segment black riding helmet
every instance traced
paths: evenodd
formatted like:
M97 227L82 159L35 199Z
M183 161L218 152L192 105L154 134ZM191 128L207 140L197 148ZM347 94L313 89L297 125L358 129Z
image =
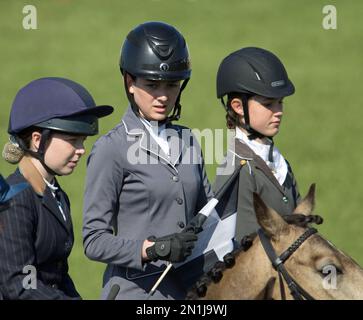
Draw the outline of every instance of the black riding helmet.
M19 90L13 102L10 115L8 132L11 136L11 141L19 144L20 148L38 159L50 174L54 175L57 174L44 163L45 146L53 131L68 133L72 135L81 135L90 136L98 134L98 118L106 116L113 112L113 108L107 105L97 106L89 92L81 85L73 81L63 78L50 77L34 80ZM33 127L42 129L42 136L38 152L30 151L20 137L23 132Z
M189 55L188 49L184 37L172 26L162 22L147 22L138 26L128 34L122 48L119 64L121 72L124 78L125 89L129 100L134 111L138 113L138 108L132 96L128 91L126 80L126 73L133 77L139 77L151 80L167 80L171 81L180 80L184 80L175 104L172 116L167 119L170 121L179 119L181 106L179 102L182 91L186 86L191 74Z
M264 136L250 127L248 107L248 96L258 95L270 98L279 98L291 95L295 92L294 84L289 79L286 71L282 63L276 55L264 49L253 47L247 47L236 51L227 56L220 64L217 75L217 96L222 102L223 106L228 109L223 99L225 95L236 93L241 95L245 117L246 130L250 133L250 138L254 138Z

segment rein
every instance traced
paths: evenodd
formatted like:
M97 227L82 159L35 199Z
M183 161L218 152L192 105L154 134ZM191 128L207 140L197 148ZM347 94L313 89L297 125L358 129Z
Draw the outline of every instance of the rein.
M282 300L286 300L285 289L283 283L283 279L284 279L289 289L291 294L295 300L303 300L304 298L307 300L315 300L312 296L303 289L292 277L285 268L284 263L302 244L305 241L312 235L318 231L314 228L308 228L295 242L290 245L291 246L278 257L269 239L261 228L257 232L260 239L262 245L274 268L279 274L280 289L281 295Z

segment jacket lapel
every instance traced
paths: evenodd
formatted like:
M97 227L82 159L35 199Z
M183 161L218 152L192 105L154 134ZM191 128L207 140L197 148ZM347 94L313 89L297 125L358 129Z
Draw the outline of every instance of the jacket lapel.
M253 159L255 163L255 167L263 172L265 176L269 179L282 194L284 194L284 191L282 187L272 172L263 159L254 153L252 149L251 149L245 144L241 142L237 139L235 139L235 150L237 154L238 155L244 158L253 158Z
M28 156L24 156L19 164L19 169L24 178L25 178L32 187L35 192L42 198L42 203L44 207L54 215L67 232L70 232L72 227L71 220L69 213L69 208L66 204L64 211L68 211L66 215L68 221L64 221L63 217L61 213L56 200L53 196L50 190L46 185L40 173L33 164ZM57 186L59 184L56 182Z
M169 162L174 168L180 160L182 154L185 154L185 152L188 146L186 144L182 138L182 132L181 128L178 127L170 124L167 124L166 128L169 141L170 151L170 160ZM187 141L191 141L191 139L186 139Z
M19 168L20 172L32 187L35 192L39 195L43 196L46 186L44 181L41 175L34 165L31 161L29 156L24 155L26 156L23 156L19 164Z
M172 146L170 146L171 153L171 157L167 156L155 140L146 129L138 117L135 115L130 106L129 106L127 111L125 115L122 120L125 127L126 133L130 136L139 136L139 147L143 150L149 155L162 163L167 165L167 167L177 171L175 164L180 157L181 151L176 154L172 151ZM174 137L171 138L175 139Z
M140 148L147 152L149 152L151 156L155 157L154 158L163 160L166 163L174 167L172 163L169 158L160 147L153 137L150 134L147 130L145 130L140 140Z
M46 189L43 196L42 203L45 208L56 218L69 234L70 231L68 225L69 217L66 216L67 221L64 221L64 219L61 213L56 200L52 194L49 188L46 188ZM63 210L65 214L66 209L64 207Z
M65 193L59 185L57 181L56 179L56 186L59 188L58 191L60 195L60 200L62 204L62 206L63 212L66 218L66 220L65 222L62 215L62 220L64 224L67 228L70 234L71 232L72 234L73 230L72 219L70 211L70 204L68 199Z

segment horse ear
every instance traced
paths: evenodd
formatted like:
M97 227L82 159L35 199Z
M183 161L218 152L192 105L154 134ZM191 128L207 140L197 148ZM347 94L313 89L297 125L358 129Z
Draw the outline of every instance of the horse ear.
M314 209L315 205L315 192L316 186L314 182L310 187L308 193L296 208L293 213L297 213L307 215L311 214Z
M276 211L271 208L267 207L263 201L258 194L254 193L253 195L255 212L256 214L257 220L259 224L269 238L273 239L277 239L281 234L286 233L288 229L288 225L283 219Z

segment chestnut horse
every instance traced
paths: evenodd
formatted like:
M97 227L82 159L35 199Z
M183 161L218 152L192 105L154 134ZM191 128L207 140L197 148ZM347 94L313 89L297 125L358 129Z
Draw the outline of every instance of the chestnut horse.
M258 195L254 194L254 202L257 219L261 228L256 236L244 239L242 248L233 253L226 255L223 262L218 262L213 269L201 278L192 288L187 295L187 299L209 299L213 300L228 299L363 299L363 270L356 262L318 234L316 229L310 227L310 222L321 223L322 219L318 216L310 215L314 207L315 199L315 184L310 187L308 194L298 206L294 213L283 218L272 209L267 207Z

